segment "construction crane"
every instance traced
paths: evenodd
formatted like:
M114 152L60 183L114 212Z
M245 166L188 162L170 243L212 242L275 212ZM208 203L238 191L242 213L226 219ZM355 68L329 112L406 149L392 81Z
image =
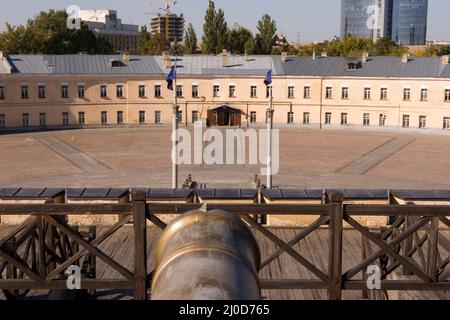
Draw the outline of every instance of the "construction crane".
M170 35L169 25L172 8L176 6L178 2L179 1L173 1L168 0L164 1L158 1L158 4L154 3L149 6L158 7L159 7L159 10L165 12L165 35L168 40Z

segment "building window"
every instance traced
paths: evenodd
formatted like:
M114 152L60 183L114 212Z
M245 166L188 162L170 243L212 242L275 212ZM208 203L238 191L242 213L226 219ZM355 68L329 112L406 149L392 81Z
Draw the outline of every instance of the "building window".
M85 86L83 85L79 85L78 88L78 98L82 98L81 99L85 97Z
M154 97L156 98L160 98L161 96L161 85L155 85L154 90Z
M304 99L310 99L311 97L311 88L309 86L305 86L304 89Z
M341 125L346 126L348 123L348 114L346 113L341 113Z
M219 97L220 95L220 86L218 85L214 85L213 88L213 97Z
M364 88L364 100L371 100L371 88Z
M67 99L69 97L68 86L66 85L62 85L61 88L61 96L63 99Z
M46 113L40 113L39 116L39 124L41 127L46 126Z
M445 130L450 129L450 117L444 117L443 120L443 129ZM0 125L1 127L1 123L0 121Z
M326 99L332 99L332 91L333 91L332 87L326 87Z
M21 86L21 98L24 99L28 99L29 95L28 97L28 86Z
M421 90L421 101L427 101L428 99L428 89L424 89L426 88L422 89Z
M446 89L445 91L445 95L444 100L446 102L450 102L450 89ZM0 89L0 98L1 96L1 87Z
M199 86L197 85L192 85L192 98L198 98L199 94Z
M252 123L256 123L257 121L257 113L258 112L252 111L250 115L250 122Z
M5 90L3 86L0 86L0 100L4 100L5 98Z
M349 97L349 88L347 87L343 87L342 90L342 98L343 100L347 100Z
M63 112L62 115L62 125L67 126L65 125L69 125L69 113L67 112Z
M181 85L177 85L176 88L176 96L179 97L183 97L183 86Z
M123 111L117 111L117 124L123 124L124 120L123 115Z
M332 114L331 112L327 112L326 114L325 112L325 123L326 125L330 125L331 123L332 118Z
M199 117L199 115L198 111L192 111L192 123L194 123L198 121L199 119L198 115Z
M160 124L161 122L161 111L155 111L155 124Z
M85 112L79 112L78 115L78 122L80 125L84 125L86 122Z
M419 128L423 129L426 128L426 116L420 116L419 119Z
M411 99L411 89L409 88L404 88L403 99L405 101L410 101Z
M139 124L145 124L146 122L146 112L144 111L139 111Z
M2 128L6 127L6 118L5 114L0 114L0 128Z
M293 86L289 86L288 89L288 98L293 99L295 96L295 88Z
M309 125L310 123L310 113L308 112L304 112L303 115L303 124L305 125Z
M38 95L39 99L45 99L46 95L45 86L42 85L38 87Z
M116 94L117 98L122 98L123 96L123 85L117 85L116 88Z
M105 85L101 85L100 92L101 90L101 98L106 98L107 96L107 86Z
M409 128L410 126L410 116L408 115L403 115L402 123L402 127L405 128Z
M236 97L236 86L234 85L230 85L229 88L229 97L232 98Z
M288 115L287 122L289 124L293 124L294 122L294 113L292 112L288 112L287 117Z
M101 114L101 124L104 125L108 124L108 116L107 111L102 111Z
M29 127L30 125L30 117L28 113L23 113L22 116L22 121L23 127Z
M388 98L388 89L386 88L381 88L381 94L380 99L383 100L387 100Z
M183 112L181 111L177 111L177 121L178 123L182 123L183 121Z
M139 96L140 98L144 98L146 95L145 85L139 85L138 90Z
M387 117L386 114L380 114L379 117L379 125L380 127L384 127L386 125L386 121Z
M250 97L252 98L256 98L257 96L257 86L251 86L250 89Z
M368 113L364 113L363 116L363 125L366 126L370 126L370 114Z

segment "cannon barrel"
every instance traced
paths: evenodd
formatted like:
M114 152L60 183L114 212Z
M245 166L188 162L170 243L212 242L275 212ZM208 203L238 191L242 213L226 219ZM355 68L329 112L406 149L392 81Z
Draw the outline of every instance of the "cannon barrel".
M251 231L239 217L220 210L215 210L210 212L196 211L188 212L175 220L166 228L158 243L156 251L156 259L157 269L154 275L152 287L152 299L157 300L261 300L261 291L258 273L261 261L260 249Z

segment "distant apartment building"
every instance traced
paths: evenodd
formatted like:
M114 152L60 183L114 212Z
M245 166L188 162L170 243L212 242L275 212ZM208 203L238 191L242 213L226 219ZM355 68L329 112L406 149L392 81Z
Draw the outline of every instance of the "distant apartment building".
M355 58L327 57L245 56L186 55L179 58L178 77L175 92L178 97L178 121L185 126L202 119L212 126L266 126L269 91L263 82L269 66L273 66L273 82L274 122L276 126L338 128L356 127L374 130L432 130L450 133L450 71L449 56L427 58L394 57L380 56ZM171 66L171 60L161 56L78 55L5 55L0 53L0 131L26 127L30 128L105 127L113 125L151 126L170 125L172 121L173 92L167 89L166 78Z
M381 38L389 38L399 44L406 45L423 45L426 43L428 4L428 0L342 0L341 11L341 37L344 38L350 35L357 37L372 38L375 42Z
M183 14L179 15L173 14L167 15L163 15L159 14L159 15L153 17L151 21L151 34L161 34L165 35L170 42L179 42L183 41L185 20Z
M102 38L109 42L112 46L114 51L119 52L136 52L139 35L139 25L123 24L121 19L119 19L115 10L80 10L79 15L82 22L87 25L89 29L93 31L97 36Z

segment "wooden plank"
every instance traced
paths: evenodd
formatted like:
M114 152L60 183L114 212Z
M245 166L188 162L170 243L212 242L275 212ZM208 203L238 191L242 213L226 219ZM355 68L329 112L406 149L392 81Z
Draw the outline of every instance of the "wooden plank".
M333 193L328 196L328 198L331 204L329 238L330 243L329 248L329 283L328 300L342 300L342 254L343 250L342 246L343 236L343 195L339 193Z
M134 288L135 294L135 300L147 300L147 281L146 283L147 275L147 237L146 200L146 194L143 192L135 192L133 195L134 217L134 262L135 260L134 269L134 280L135 284Z
M414 280L381 280L381 286L382 290L397 291L441 291L450 290L450 282L442 282L426 283L422 281ZM367 284L366 281L360 280L347 280L343 282L343 288L346 290L361 290L368 285Z
M37 282L29 280L5 279L0 279L0 288L7 290L29 289L34 290L67 290L67 280L55 280L51 281ZM85 289L89 290L96 289L100 290L103 289L133 289L134 285L133 281L121 280L103 280L81 279L81 289Z
M167 224L160 220L156 215L149 213L147 213L146 216L147 219L162 230L165 230L167 226Z
M0 215L37 215L50 214L55 216L62 215L62 216L69 215L88 215L93 214L100 215L123 214L128 214L132 213L132 204L0 204Z
M422 205L346 205L346 214L354 216L408 216L431 217L437 217L444 218L449 215L450 210L450 206Z
M39 275L43 281L44 279L45 281L46 273L46 261L45 240L46 240L44 226L45 221L43 220L42 216L37 216L39 217L36 217L38 233L38 252L39 250L38 259L38 267Z
M265 290L295 290L318 289L329 289L329 283L324 281L311 279L311 280L284 279L283 280L264 279L260 280L261 288Z
M427 272L428 276L435 281L437 281L437 262L438 250L439 228L439 218L436 217L431 219L431 227L429 231L429 244L428 251Z

